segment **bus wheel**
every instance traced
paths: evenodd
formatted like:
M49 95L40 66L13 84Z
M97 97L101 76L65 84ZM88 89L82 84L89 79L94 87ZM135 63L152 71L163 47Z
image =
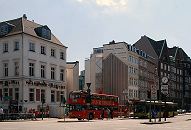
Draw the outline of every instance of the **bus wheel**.
M93 120L93 117L94 119L93 113L89 113L88 120Z

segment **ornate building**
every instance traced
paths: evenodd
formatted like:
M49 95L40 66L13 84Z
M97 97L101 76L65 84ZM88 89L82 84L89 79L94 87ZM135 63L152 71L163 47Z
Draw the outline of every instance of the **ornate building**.
M59 105L61 101L66 95L66 51L67 47L64 46L51 32L51 31L47 25L41 25L32 21L27 20L26 14L22 17L17 19L6 21L0 23L0 54L1 52L0 60L0 105L3 106L6 111L11 111L8 108L9 101L18 101L19 111L22 112L26 112L30 109L40 110L42 102L40 101L45 100L44 106L48 108L51 116L57 116L60 114L58 110L60 109Z

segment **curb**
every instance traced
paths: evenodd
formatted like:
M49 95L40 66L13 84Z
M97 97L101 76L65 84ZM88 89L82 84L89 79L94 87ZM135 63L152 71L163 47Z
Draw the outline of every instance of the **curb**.
M165 122L141 122L141 124L146 124L150 125L155 124L160 124L173 123L168 121L167 121Z

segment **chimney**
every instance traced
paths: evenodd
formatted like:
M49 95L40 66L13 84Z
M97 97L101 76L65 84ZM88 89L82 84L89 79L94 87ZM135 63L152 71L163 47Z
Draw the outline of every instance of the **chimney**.
M115 44L115 43L114 39L113 41L109 42L109 44Z
M27 18L26 14L23 14L23 18L27 20Z

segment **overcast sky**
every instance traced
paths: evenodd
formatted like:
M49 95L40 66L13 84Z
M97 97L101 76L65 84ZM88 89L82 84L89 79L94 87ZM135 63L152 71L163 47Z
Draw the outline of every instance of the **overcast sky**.
M67 61L80 61L80 70L84 69L84 60L89 57L93 48L99 47L113 40L117 41L124 41L130 44L134 44L141 36L146 35L155 40L159 40L166 39L169 47L178 46L184 49L187 54L191 57L191 7L191 0L0 0L0 21L10 20L21 17L25 13L29 20L33 20L38 23L44 25L48 25L52 32L64 45L68 47L67 54Z

